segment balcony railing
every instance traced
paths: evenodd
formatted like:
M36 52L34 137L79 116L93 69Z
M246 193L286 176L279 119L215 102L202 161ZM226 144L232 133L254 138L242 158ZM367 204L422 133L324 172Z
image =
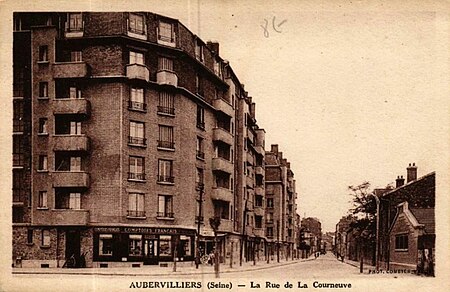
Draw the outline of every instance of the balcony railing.
M205 157L205 153L202 151L197 150L196 153L196 157L200 159L204 159Z
M129 110L134 110L139 111L146 112L147 106L145 103L136 101L131 101L130 99L129 104Z
M90 142L89 137L88 137L84 135L54 135L53 138L54 144L53 149L56 151L89 151Z
M216 109L218 111L222 112L227 115L231 117L235 116L234 115L234 110L230 103L229 103L223 99L219 98L214 100L213 101L213 105Z
M164 70L159 70L156 75L158 84L165 84L170 85L177 86L178 82L178 78L175 72Z
M174 183L174 177L172 176L168 176L158 175L158 182L169 183Z
M167 149L175 149L174 146L175 143L170 141L162 141L158 140L157 142L157 144L158 142L157 147Z
M128 143L131 145L146 146L146 138L130 136L129 137Z
M58 98L53 100L53 112L56 114L79 114L90 115L91 105L90 107L90 102L86 99L82 98L76 99L62 99Z
M89 68L86 62L61 62L57 63L54 63L53 68L53 74L54 78L82 78L88 76L89 72Z
M234 139L233 140L233 135L228 131L225 129L218 127L213 129L213 140L217 141L221 141L229 145L233 145Z
M157 212L157 217L162 218L174 218L174 213L172 212Z
M234 172L234 167L231 161L227 160L223 158L213 158L212 163L212 167L213 171L222 171L231 174Z
M81 171L80 172L62 171L54 171L56 172L52 172L53 183L53 187L82 187L86 188L89 187L90 182L89 181L89 174L85 172Z
M170 115L174 116L175 114L175 109L172 107L157 106L157 110L158 114L163 114Z
M129 172L128 175L128 179L131 180L145 181L145 173L137 173Z
M141 210L127 210L127 217L138 217L142 218L146 216L146 215L145 211Z

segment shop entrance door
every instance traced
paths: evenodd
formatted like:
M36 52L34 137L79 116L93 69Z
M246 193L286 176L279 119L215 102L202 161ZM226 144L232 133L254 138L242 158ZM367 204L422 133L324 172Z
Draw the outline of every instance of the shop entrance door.
M158 265L159 263L157 248L158 244L157 239L153 238L149 239L150 238L146 238L145 240L144 238L144 259L143 264L146 265Z
M67 230L66 235L66 247L65 251L66 267L71 268L80 267L80 232L77 230Z

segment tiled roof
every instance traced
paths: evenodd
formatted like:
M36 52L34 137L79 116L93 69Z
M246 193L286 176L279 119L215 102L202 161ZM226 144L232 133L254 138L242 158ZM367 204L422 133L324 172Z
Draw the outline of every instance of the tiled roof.
M420 224L424 224L425 228L425 232L428 234L435 234L435 209L433 208L409 208Z

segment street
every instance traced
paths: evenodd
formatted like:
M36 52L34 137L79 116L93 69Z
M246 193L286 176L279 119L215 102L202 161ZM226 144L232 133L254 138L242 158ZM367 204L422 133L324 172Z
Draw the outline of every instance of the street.
M352 285L352 287L345 286L341 288L351 288L352 290L369 289L375 284L380 285L381 282L383 287L396 286L408 281L426 280L423 278L410 273L394 274L387 273L369 274L369 270L366 266L363 274L359 274L359 267L338 261L331 252L316 259L312 258L296 262L285 262L281 267L274 263L268 265L259 262L256 267L249 264L240 267L236 267L231 270L222 267L219 279L215 278L212 267L205 266L202 274L197 269L197 273L187 274L187 269L179 269L177 273L172 273L167 270L163 275L159 269L155 274L145 273L143 269L111 269L111 274L92 275L80 274L80 270L75 269L73 274L19 274L13 275L13 280L22 285L24 289L34 289L36 284L54 284L58 285L62 283L67 287L71 287L75 291L91 291L96 289L105 290L98 288L107 285L109 291L121 291L131 288L153 288L153 291L170 291L177 287L169 287L163 285L186 285L180 283L196 283L197 287L190 287L189 291L225 290L254 291L268 291L278 289L285 289L318 288L327 292L330 284ZM43 281L32 281L35 286L29 286L31 281L25 281L31 278ZM114 278L114 285L110 284Z

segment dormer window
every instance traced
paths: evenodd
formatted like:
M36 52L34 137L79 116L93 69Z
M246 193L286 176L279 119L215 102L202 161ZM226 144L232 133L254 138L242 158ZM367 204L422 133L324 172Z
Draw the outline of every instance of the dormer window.
M159 43L171 46L175 46L175 34L174 25L171 23L165 21L161 21L159 22L158 31L158 43Z

